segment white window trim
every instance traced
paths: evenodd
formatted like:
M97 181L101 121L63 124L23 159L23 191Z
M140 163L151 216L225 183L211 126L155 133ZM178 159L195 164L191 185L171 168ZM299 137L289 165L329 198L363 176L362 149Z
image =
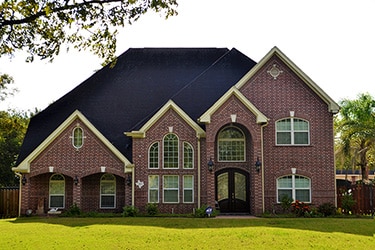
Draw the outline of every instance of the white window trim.
M190 203L188 204L194 203L194 176L192 175L184 175L183 178L183 203ZM191 190L192 192L192 201L185 202L185 190ZM192 177L192 187L190 188L185 188L185 177L188 177L186 176Z
M281 203L282 202L278 200L279 194L279 189L282 190L292 190L292 197L294 203L296 200L296 190L308 190L310 191L309 194L309 201L304 201L298 200L305 203L311 203L312 201L312 197L311 182L311 178L301 175L297 175L291 174L293 175L288 175L282 176L276 179L276 190L277 188L276 197L277 203ZM308 179L309 181L309 187L307 188L298 188L296 189L295 184L295 177L297 176L302 177ZM278 186L278 180L284 177L288 177L291 176L292 178L292 187L290 188L279 188Z
M179 176L177 175L164 175L163 178L163 203L170 204L176 204L180 202L180 197L179 197L180 192L179 188L180 190L180 185L179 181L180 183ZM177 201L175 202L166 202L165 199L165 193L164 191L166 190L177 190ZM168 176L177 176L177 188L165 188L165 177L167 177Z
M275 144L278 146L310 146L310 123L308 120L296 117L289 117L285 118L282 118L276 121L275 124ZM277 141L277 134L278 132L290 132L291 134L291 143L289 144L279 144ZM307 144L295 144L294 136L295 132L307 132L308 136L307 140L308 140ZM277 128L277 123L284 120L286 120L289 119L291 120L291 129L289 130L281 130L279 131ZM308 129L306 130L294 130L294 120L296 119L301 120L306 122L308 126Z
M74 148L78 149L82 148L84 144L84 140L85 136L84 135L84 131L82 127L78 126L77 126L73 129L72 134L72 144ZM79 129L82 131L82 139L81 137L82 142L80 146L75 145L75 132L78 128Z
M51 207L51 197L54 196L63 196L63 206L61 207L56 207L59 208L63 208L61 209L65 208L65 194L66 190L65 179L64 175L60 174L54 174L50 177L49 182L49 208L57 208L54 206L55 207ZM64 193L60 194L51 194L51 182L55 182L55 183L59 182L63 182L64 184ZM63 180L52 180L52 177L58 175L59 175L63 177Z
M160 202L160 193L159 186L160 180L159 175L149 175L148 180L148 203L153 203L155 204ZM150 177L153 177L151 176L156 176L157 178L157 188L151 188L150 185ZM157 202L150 201L150 191L152 190L156 190L157 192Z
M103 174L100 180L100 209L112 209L116 208L116 188L117 190L116 183L116 178L113 174L114 180L102 180L103 176L108 175L110 174ZM102 194L102 183L105 182L114 182L114 194ZM102 207L102 196L113 196L114 198L114 203L113 207Z
M148 151L148 168L151 169L158 169L161 167L159 166L160 160L160 142L157 141L157 142L152 143L149 148ZM158 164L157 168L150 167L151 160L150 157L151 149L156 143L158 147L158 153L157 158Z
M180 145L179 141L180 142L179 138L176 134L172 133L170 133L166 134L163 138L162 145L163 143L162 158L162 168L165 169L179 169L180 161ZM166 168L164 163L165 159L164 155L165 153L164 141L166 137L167 136L171 134L175 136L176 136L177 140L177 167L171 168Z
M183 141L183 160L182 158L183 162L183 169L194 169L194 156L195 158L194 151L194 147L190 143L185 141L184 143ZM189 145L192 151L192 167L190 168L186 168L185 165L185 144Z

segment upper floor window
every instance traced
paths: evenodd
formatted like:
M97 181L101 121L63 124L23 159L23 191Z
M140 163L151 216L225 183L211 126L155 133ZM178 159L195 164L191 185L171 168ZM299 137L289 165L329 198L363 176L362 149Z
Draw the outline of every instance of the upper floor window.
M101 177L100 184L100 208L115 208L116 192L116 180L114 175L110 174L105 174Z
M174 134L170 133L165 136L163 142L163 160L164 168L178 168L179 166L179 156L178 152L179 148L179 141L178 137Z
M276 122L276 145L309 145L309 123L305 120L294 118L286 118L288 119L283 119Z
M227 127L219 132L218 141L218 157L219 161L234 161L236 162L241 161L245 161L245 136L243 132L239 128L233 127Z
M159 168L159 142L156 142L152 144L149 149L149 168Z
M293 201L299 200L298 201L310 203L311 201L311 186L310 179L306 177L297 175L290 175L288 176L284 176L277 179L277 198L278 202L281 202L284 196L286 196L293 199Z
M192 169L193 167L193 148L190 143L184 142L184 157L183 168L188 169Z
M75 127L73 131L72 142L74 147L78 149L82 147L83 143L83 129L80 127L76 127L76 129Z
M64 208L65 204L65 179L63 175L59 174L55 174L51 176L49 183L49 207L52 208Z

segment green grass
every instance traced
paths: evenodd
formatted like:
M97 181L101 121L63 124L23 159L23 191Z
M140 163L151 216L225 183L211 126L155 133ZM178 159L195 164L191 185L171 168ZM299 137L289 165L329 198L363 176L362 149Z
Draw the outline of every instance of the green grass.
M375 249L375 221L371 219L317 218L264 218L232 219L208 218L204 219L194 218L148 218L142 217L126 218L47 218L29 217L31 218L8 219L0 220L0 249L7 249L216 249L341 249Z

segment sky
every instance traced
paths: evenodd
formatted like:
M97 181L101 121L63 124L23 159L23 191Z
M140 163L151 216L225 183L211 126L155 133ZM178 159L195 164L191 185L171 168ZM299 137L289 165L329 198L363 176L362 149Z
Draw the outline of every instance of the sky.
M311 1L299 0L177 0L179 15L166 19L155 13L147 13L136 22L121 29L117 46L117 56L131 48L156 47L218 47L235 48L258 63L275 45L336 102L345 98L354 99L361 93L369 93L375 98L374 76L375 56L375 37L374 33L375 15L375 0L317 0ZM68 53L62 53L51 63L36 60L32 63L25 63L26 55L19 53L12 58L0 57L0 72L10 74L15 80L14 86L19 90L14 96L0 102L0 110L14 109L27 110L43 109L67 93L100 69L102 60L87 52L78 52L72 50Z

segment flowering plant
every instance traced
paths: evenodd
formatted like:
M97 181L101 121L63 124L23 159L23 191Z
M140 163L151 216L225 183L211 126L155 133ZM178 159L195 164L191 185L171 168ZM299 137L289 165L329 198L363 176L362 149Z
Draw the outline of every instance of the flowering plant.
M310 208L309 205L304 203L305 202L301 202L297 200L296 201L292 203L292 209L295 214L300 217L304 216L310 212Z

